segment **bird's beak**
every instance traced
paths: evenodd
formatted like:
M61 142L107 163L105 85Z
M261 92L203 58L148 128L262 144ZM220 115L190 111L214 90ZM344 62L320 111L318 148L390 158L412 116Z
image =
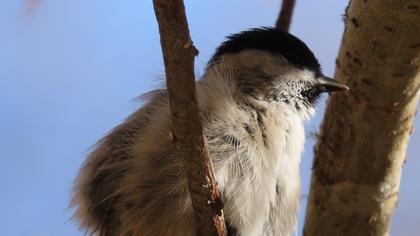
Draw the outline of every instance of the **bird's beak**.
M341 91L345 91L349 90L349 87L333 79L326 76L323 76L317 79L318 83L318 85L322 86L325 90L325 92L332 92Z

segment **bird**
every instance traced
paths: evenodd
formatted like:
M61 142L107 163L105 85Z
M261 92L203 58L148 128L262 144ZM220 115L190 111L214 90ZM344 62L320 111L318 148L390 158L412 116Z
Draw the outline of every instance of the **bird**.
M347 86L324 75L319 62L313 53L305 43L291 34L272 27L250 28L229 36L217 48L205 68L203 74L196 83L199 112L213 167L216 180L220 189L226 225L230 236L291 236L296 232L298 211L300 199L300 177L299 168L305 140L304 123L314 115L316 105L322 94L349 90ZM163 88L146 93L145 104L99 141L82 166L75 181L71 204L74 208L74 215L79 221L82 228L93 235L106 236L126 235L135 236L191 236L196 235L197 227L188 189L182 154L177 147L172 131L168 92Z

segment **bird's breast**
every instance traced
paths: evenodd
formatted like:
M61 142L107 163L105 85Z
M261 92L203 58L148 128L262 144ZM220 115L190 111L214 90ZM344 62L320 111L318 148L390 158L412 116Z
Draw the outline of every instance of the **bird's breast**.
M298 116L288 116L282 111L266 109L265 113L239 116L233 119L236 122L224 121L224 125L218 124L215 128L223 126L224 133L217 143L214 139L217 134L210 132L213 136L209 139L209 144L215 163L216 177L222 190L223 198L225 205L224 209L226 220L236 228L241 235L264 235L264 229L274 213L275 219L291 222L293 228L295 224L298 204L300 196L299 166L301 153L303 149L304 135L302 121Z

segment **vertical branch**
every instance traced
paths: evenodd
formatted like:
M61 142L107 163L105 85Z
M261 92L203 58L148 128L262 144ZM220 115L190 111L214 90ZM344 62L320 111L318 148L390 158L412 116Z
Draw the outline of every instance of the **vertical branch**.
M179 149L183 153L185 158L184 162L187 176L189 191L196 217L198 235L216 235L221 236L226 234L220 193L214 176L213 169L199 114L199 108L196 95L194 68L194 57L198 52L193 45L189 33L188 25L185 13L184 4L182 0L153 0L156 17L158 22L166 75L166 82L169 95L171 115L173 127L173 135Z
M293 13L294 8L295 4L295 0L283 0L282 3L281 9L277 20L275 26L277 28L286 32L288 32L291 24Z
M346 83L351 89L347 96L336 94L330 98L322 126L321 132L314 150L315 156L304 231L304 236L327 235L340 235L344 236L361 235L369 235L382 236L387 234L391 217L398 201L401 172L406 155L406 150L409 137L413 129L413 122L419 97L420 79L420 43L419 39L420 19L420 6L418 0L397 1L363 0L351 0L346 12L345 29L339 54L336 63L336 79Z

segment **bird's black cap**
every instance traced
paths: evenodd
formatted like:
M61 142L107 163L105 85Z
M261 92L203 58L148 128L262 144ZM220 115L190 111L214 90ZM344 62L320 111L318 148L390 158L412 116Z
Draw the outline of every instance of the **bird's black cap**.
M219 46L207 65L211 65L220 59L222 55L229 53L237 53L249 49L254 49L266 51L274 54L278 54L285 58L290 62L300 68L305 68L315 72L317 75L321 75L321 68L319 63L312 51L308 48L306 44L296 37L289 33L270 27L266 27L262 28L258 28L252 29L228 36L226 41Z

